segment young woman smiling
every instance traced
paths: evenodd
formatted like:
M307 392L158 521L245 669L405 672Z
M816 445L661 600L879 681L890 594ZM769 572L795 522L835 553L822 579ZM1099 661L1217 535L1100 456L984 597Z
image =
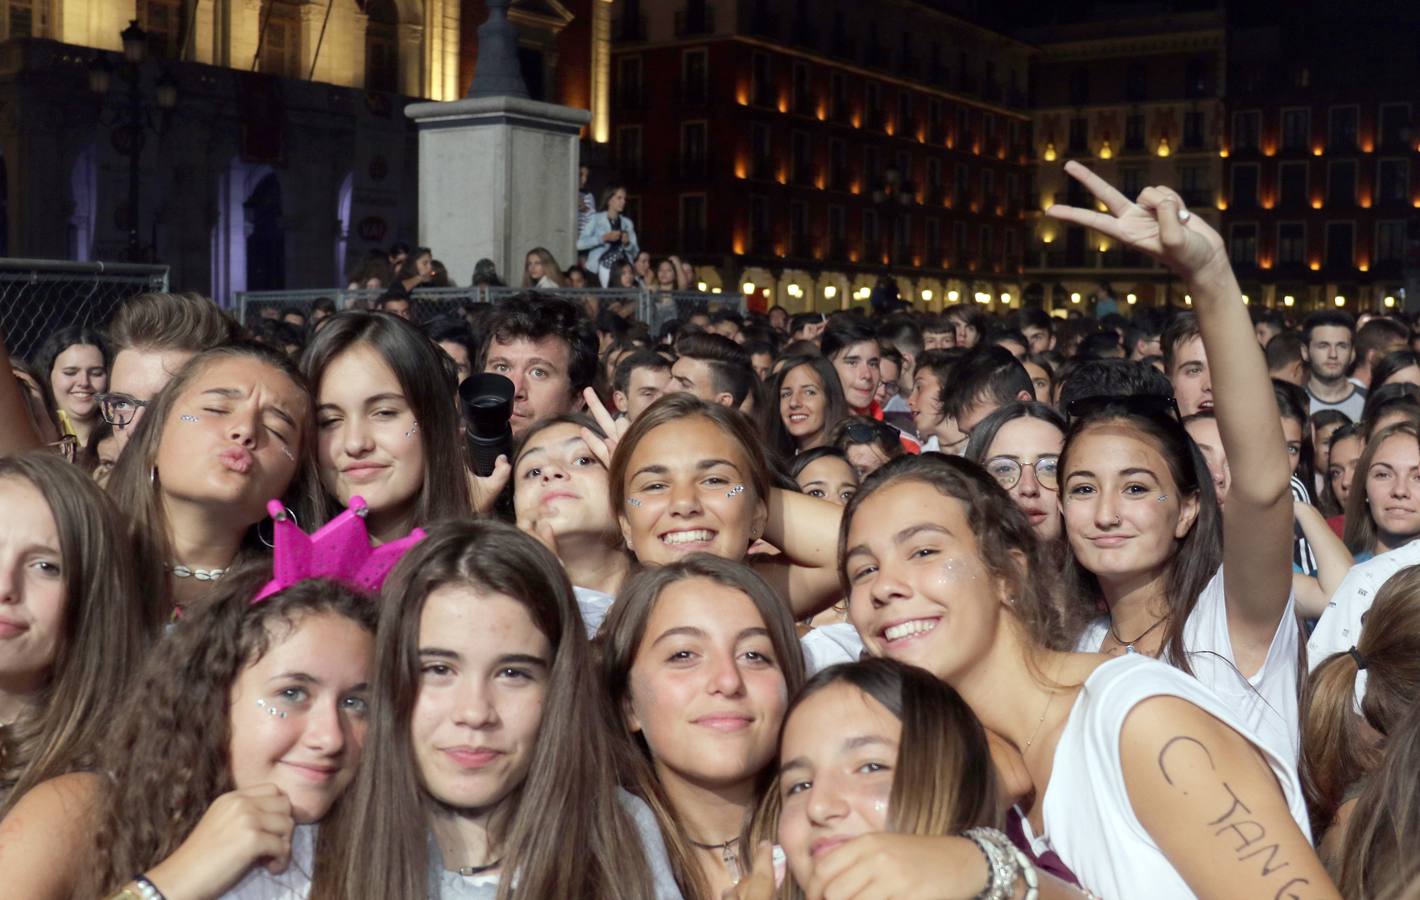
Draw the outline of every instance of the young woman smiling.
M95 332L78 325L56 331L45 343L37 356L39 373L46 377L64 432L75 436L80 446L86 445L91 432L102 420L98 396L107 390L109 355L103 339Z
M988 731L1001 737L997 770L1020 770L1025 780L1013 792L1038 855L1052 850L1085 888L1101 897L1130 897L1144 884L1155 898L1338 897L1307 838L1305 807L1293 760L1253 734L1227 704L1193 678L1142 654L1116 656L1069 652L1067 610L1050 595L1041 549L1025 516L1000 486L974 464L933 455L897 459L869 478L845 511L839 554L851 619L871 654L922 667L955 689ZM832 871L815 874L809 896L849 895L851 886L873 883L880 891L905 882L930 884L942 896L976 896L987 883L988 869L977 846L961 837L883 839L834 850Z
M602 681L608 691L611 735L618 754L622 785L646 801L656 815L681 893L689 900L714 900L741 878L749 863L745 836L754 810L771 780L778 733L788 699L804 680L804 666L792 618L767 584L745 566L706 554L697 554L676 562L641 571L627 584L599 634Z
M1237 717L1280 754L1295 760L1299 751L1297 721L1301 643L1291 592L1292 518L1289 462L1274 391L1221 238L1168 187L1149 187L1133 202L1073 160L1065 169L1110 210L1106 213L1054 205L1051 217L1095 229L1169 266L1188 286L1211 373L1216 420L1232 479L1221 516L1205 463L1179 421L1172 401L1155 397L1085 397L1070 403L1071 426L1058 462L1064 529L1070 551L1065 568L1068 597L1092 615L1102 602L1108 611L1088 626L1077 644L1081 651L1157 656L1193 675L1225 699Z
M661 565L701 551L734 561L746 561L751 545L761 538L781 552L777 555L751 557L748 562L790 605L796 617L806 617L830 605L840 595L834 572L833 536L842 510L833 504L789 490L772 488L763 448L749 420L737 411L703 401L684 392L661 397L629 427L618 430L598 403L592 409L608 434L620 434L613 454L607 454L607 443L593 437L588 446L609 462L611 500L627 546L643 565Z
M1400 424L1382 429L1375 434L1360 455L1355 471L1363 483L1350 489L1346 505L1346 525L1343 539L1358 563L1406 544L1420 536L1420 438L1414 425Z
M982 465L1012 497L1025 513L1041 541L1056 542L1061 535L1058 465L1059 456L1064 443L1065 421L1053 408L1038 402L1027 403L1018 402L1005 405L981 421L973 430L964 453L965 457Z
M369 506L367 525L375 542L401 538L413 528L441 519L470 515L472 507L461 420L457 404L457 375L435 345L417 328L399 317L378 313L345 312L330 317L305 352L301 365L316 395L317 465L323 490L315 500L318 521L302 525L319 526L345 509L354 494L363 497Z
M767 394L776 401L765 405L761 412L767 444L785 460L791 460L799 452L825 445L834 426L849 412L836 370L823 356L790 356L780 362Z
M214 595L188 612L150 654L135 690L127 697L111 730L97 774L68 775L41 785L13 812L14 827L2 842L8 891L35 900L101 896L142 897L145 881L169 900L296 900L309 890L315 862L328 846L313 826L327 815L352 780L361 752L373 648L374 601L332 581L303 581L255 604L252 600L272 571L259 563L225 575Z

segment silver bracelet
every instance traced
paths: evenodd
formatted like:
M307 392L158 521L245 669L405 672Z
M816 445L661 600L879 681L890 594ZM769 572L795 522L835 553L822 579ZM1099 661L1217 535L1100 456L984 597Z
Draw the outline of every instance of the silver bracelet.
M990 880L986 889L978 896L977 900L1011 900L1018 869L1016 860L1009 850L1009 841L1004 834L993 828L974 828L966 831L965 835L974 841L987 857L991 871Z
M165 895L143 874L134 876L133 881L142 900L166 900Z
M986 889L978 896L978 900L1009 900L1013 897L1016 880L1021 879L1026 887L1024 900L1039 900L1039 876L1029 857L1012 843L1005 834L995 828L972 828L964 834L976 843L988 860L991 871L991 879Z

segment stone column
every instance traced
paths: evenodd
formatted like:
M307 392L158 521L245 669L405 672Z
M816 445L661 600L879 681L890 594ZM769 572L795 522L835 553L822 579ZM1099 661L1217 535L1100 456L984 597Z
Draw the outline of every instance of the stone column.
M526 252L539 245L550 250L563 267L576 261L574 200L578 181L579 132L592 118L587 111L508 96L490 96L439 103L411 104L405 111L418 127L419 167L419 242L456 272L468 272L481 257L494 260L503 279L517 284Z

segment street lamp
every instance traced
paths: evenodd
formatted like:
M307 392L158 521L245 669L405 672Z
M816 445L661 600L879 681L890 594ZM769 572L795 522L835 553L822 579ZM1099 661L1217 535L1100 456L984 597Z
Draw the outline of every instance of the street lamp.
M116 69L100 54L89 66L89 85L92 92L99 97L107 96L112 86L114 75L118 75L126 87L126 102L116 119L115 144L128 156L129 168L127 259L140 262L146 256L139 237L140 164L147 130L154 127L142 91L142 66L148 55L148 36L139 26L137 20L132 20L121 33L123 64ZM165 71L155 80L153 106L165 113L175 108L178 101L178 83L170 72Z

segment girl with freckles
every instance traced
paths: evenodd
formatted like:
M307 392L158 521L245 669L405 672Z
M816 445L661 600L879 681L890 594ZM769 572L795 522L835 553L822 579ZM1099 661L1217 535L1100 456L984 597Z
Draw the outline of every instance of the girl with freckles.
M746 566L703 553L641 572L628 582L599 633L601 680L608 694L609 725L621 783L650 806L665 841L678 888L688 900L714 900L741 878L750 863L746 837L751 815L772 777L777 737L788 698L804 680L804 664L790 613L766 583Z
M1066 412L1071 424L1058 460L1059 494L1066 542L1065 588L1077 612L1093 617L1075 641L1079 651L1155 656L1190 674L1220 696L1240 719L1277 753L1295 761L1298 755L1298 685L1302 649L1291 578L1293 504L1289 484L1291 470L1274 391L1221 238L1168 187L1147 187L1134 202L1075 161L1065 167L1109 212L1054 205L1048 215L1104 233L1168 266L1189 288L1213 379L1216 423L1232 478L1226 504L1220 511L1206 463L1179 421L1176 406L1160 397L1086 397L1072 402Z
M868 479L846 509L841 538L841 572L849 599L849 616L870 654L921 667L954 689L998 743L992 748L998 772L1011 773L1007 795L1028 825L1035 857L1052 851L1085 889L1100 897L1136 897L1142 885L1153 898L1338 897L1309 842L1305 804L1293 760L1261 740L1224 701L1194 678L1143 654L1108 655L1070 652L1066 614L1047 586L1041 548L1024 514L1001 487L974 463L925 455L894 460ZM1017 865L1014 883L994 882L980 848L968 838L879 834L852 838L834 849L816 869L805 892L813 900L836 896L910 897L929 896L972 897L993 886L1023 897L1029 864Z
M302 900L310 889L317 859L331 850L321 821L331 818L360 761L366 727L367 690L373 659L374 601L338 582L307 579L253 604L271 569L258 563L226 575L210 598L192 608L149 654L136 686L119 709L95 772L61 776L32 790L7 819L0 845L8 895L38 900L84 897L143 898L144 884L171 900Z

